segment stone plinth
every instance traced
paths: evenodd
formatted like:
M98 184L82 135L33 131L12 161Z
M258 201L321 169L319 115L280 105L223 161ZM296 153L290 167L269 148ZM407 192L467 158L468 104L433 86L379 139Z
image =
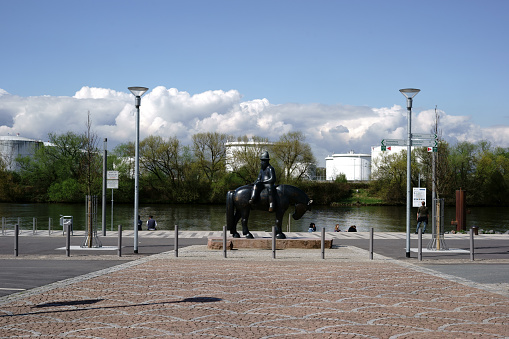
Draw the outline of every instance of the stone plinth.
M272 238L258 238L254 239L238 238L227 238L227 249L272 249ZM288 238L286 239L276 239L276 249L321 249L321 239L311 238ZM223 238L215 237L208 237L208 248L215 250L223 250ZM325 240L325 248L332 248L332 239Z

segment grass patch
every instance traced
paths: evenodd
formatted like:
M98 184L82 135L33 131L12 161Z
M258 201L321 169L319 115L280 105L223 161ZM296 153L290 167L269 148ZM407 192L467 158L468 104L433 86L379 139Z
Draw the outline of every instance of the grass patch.
M383 204L383 200L375 196L370 195L368 189L351 189L351 196L336 203L342 205L356 205L354 204L363 205L378 205Z

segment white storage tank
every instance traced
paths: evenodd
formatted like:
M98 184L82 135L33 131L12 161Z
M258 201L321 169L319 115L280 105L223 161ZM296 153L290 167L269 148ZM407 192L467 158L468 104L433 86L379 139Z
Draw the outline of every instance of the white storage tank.
M355 154L353 150L346 154L334 154L326 158L326 180L334 181L339 175L344 174L348 181L365 181L370 180L371 170L371 155L367 154Z
M20 169L16 159L19 156L33 156L36 149L41 145L42 145L42 141L21 137L17 135L15 136L0 136L0 155L8 171L17 171Z

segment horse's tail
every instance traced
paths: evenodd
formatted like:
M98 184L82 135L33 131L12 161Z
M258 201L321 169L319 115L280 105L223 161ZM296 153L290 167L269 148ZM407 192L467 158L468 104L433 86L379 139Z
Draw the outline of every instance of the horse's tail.
M233 198L235 191L228 191L226 197L226 217L227 227L228 231L233 229L235 225L234 216L234 208L235 210Z

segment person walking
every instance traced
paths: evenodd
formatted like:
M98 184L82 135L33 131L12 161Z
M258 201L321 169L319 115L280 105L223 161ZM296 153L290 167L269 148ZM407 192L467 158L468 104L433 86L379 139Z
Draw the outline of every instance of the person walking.
M425 206L425 201L422 201L422 205L418 208L417 215L417 223L416 230L415 234L417 234L420 226L422 222L423 224L422 234L423 232L424 234L426 230L426 226L428 222L429 211L427 206Z

